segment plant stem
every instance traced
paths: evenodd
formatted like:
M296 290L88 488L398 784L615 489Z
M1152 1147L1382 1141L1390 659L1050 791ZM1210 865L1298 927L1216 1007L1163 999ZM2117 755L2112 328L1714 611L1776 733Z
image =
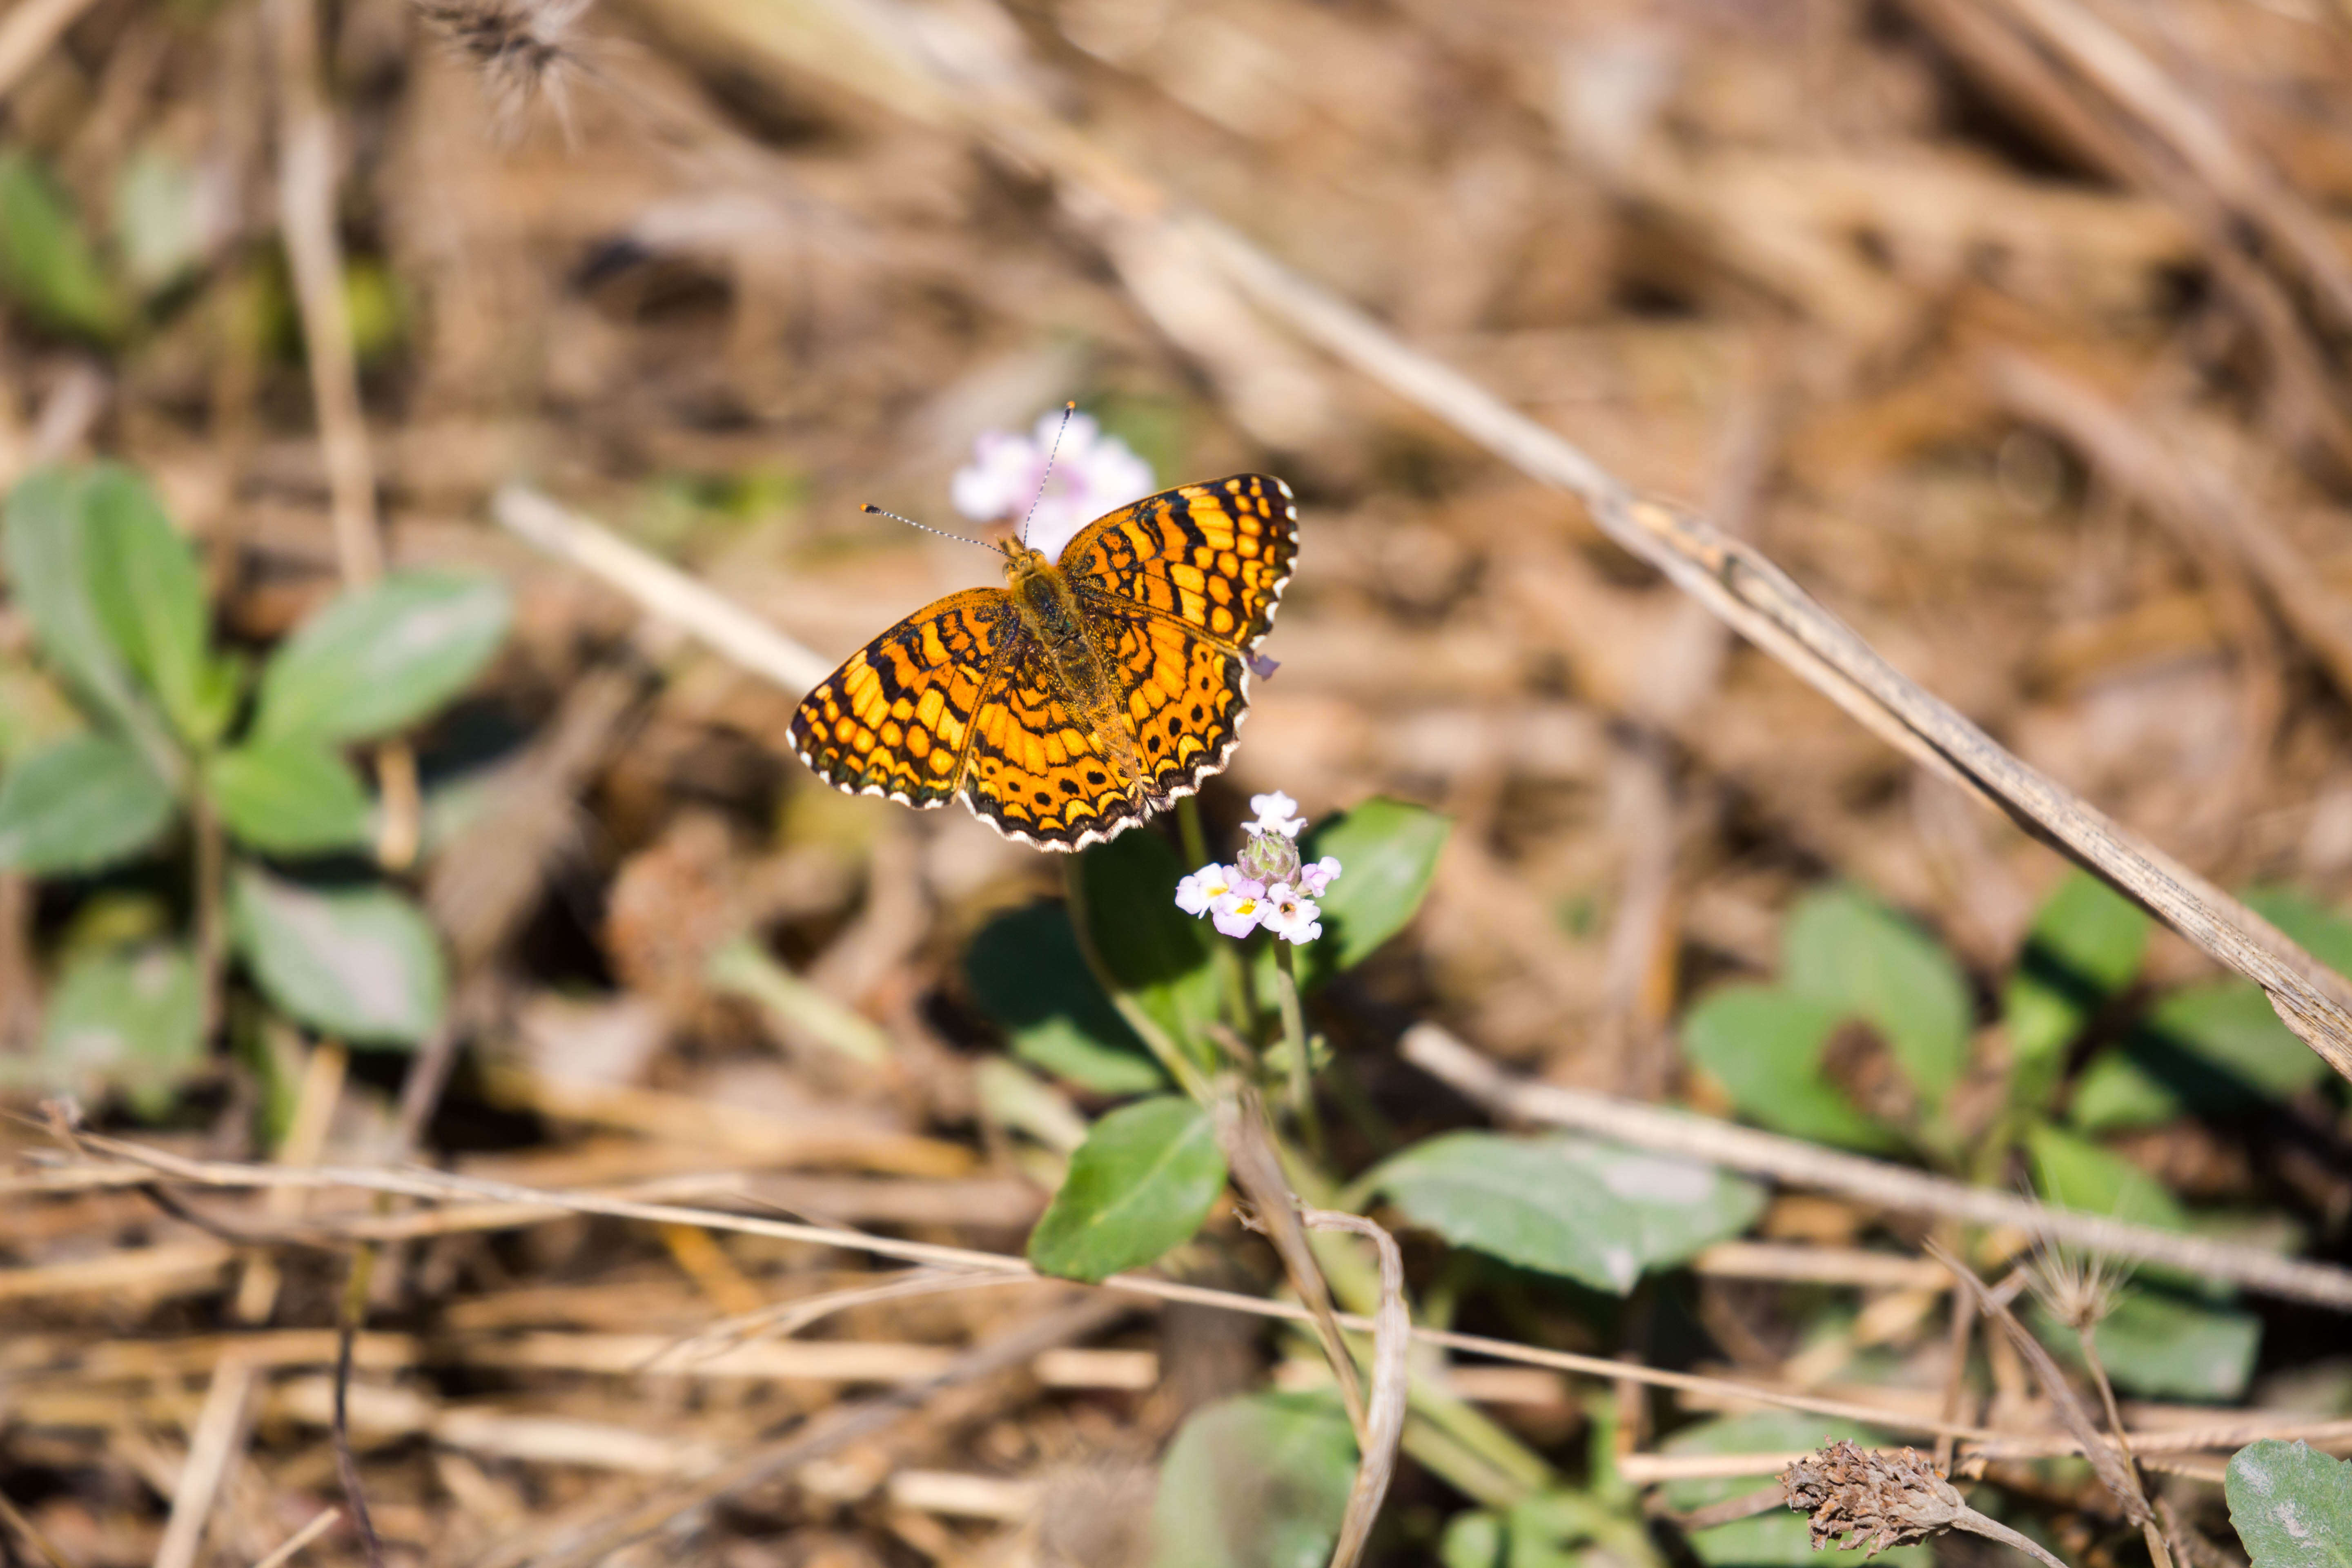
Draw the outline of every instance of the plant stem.
M1219 980L1225 1024L1238 1036L1255 1046L1257 1041L1257 1016L1240 948L1213 939L1211 944L1211 961ZM1176 812L1180 840L1187 864L1195 869L1211 862L1195 795L1178 799Z
M1311 1080L1309 1047L1297 980L1294 944L1276 938L1273 943L1276 961L1277 992L1284 1035L1290 1049L1289 1092L1292 1111L1309 1152L1318 1164L1325 1162L1326 1152L1321 1127L1316 1114Z
M191 794L191 817L194 856L193 896L202 1038L210 1038L221 1018L221 984L226 945L224 895L226 851L222 827L210 802L199 789Z
M1124 989L1104 963L1093 938L1081 857L1074 854L1064 858L1066 899L1072 927L1080 952L1091 973L1118 1013L1184 1091L1204 1107L1212 1102L1210 1084L1181 1047Z

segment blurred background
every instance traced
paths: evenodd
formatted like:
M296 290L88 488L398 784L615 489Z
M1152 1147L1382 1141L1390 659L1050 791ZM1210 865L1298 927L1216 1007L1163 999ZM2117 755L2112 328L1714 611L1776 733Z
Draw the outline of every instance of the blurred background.
M1170 484L1257 469L1298 491L1301 550L1239 753L1202 802L1214 832L1278 787L1316 817L1386 793L1454 820L1421 917L1324 1006L1376 1121L1455 1119L1392 1054L1404 1021L1433 1017L1522 1072L1555 1082L1759 1114L1685 1054L1678 1019L1713 987L1775 976L1790 908L1841 883L1925 933L1965 987L1968 1067L1948 1104L1963 1131L1991 1124L2011 1082L2000 995L2063 862L1893 751L1598 534L1576 502L1312 345L1160 218L1201 212L1651 491L1750 540L1901 668L2055 777L2223 886L2291 888L2315 952L2352 869L2352 14L2326 0L18 0L0 16L0 480L101 458L139 474L197 561L212 639L246 671L374 565L489 574L507 587L510 630L461 690L359 757L372 794L413 800L414 841L373 857L447 953L446 1004L408 1042L336 1055L233 984L201 1032L75 1037L53 1017L76 956L196 930L186 837L93 875L0 872L0 1026L22 1106L70 1088L97 1122L195 1157L397 1158L548 1186L642 1182L727 1163L786 1209L1009 1251L1045 1202L1034 1155L1090 1101L1066 1085L1018 1110L975 1073L1001 1036L966 974L973 934L1059 884L1059 867L954 809L921 814L825 790L784 743L797 700L497 526L491 495L520 480L700 578L831 663L935 595L998 579L973 550L859 513L863 501L961 529L950 484L985 431L1024 431L1067 397ZM207 1334L331 1324L341 1270L301 1252L264 1266L120 1191L9 1204L0 1481L73 1565L155 1561L206 1405ZM632 1379L630 1361L531 1374L454 1350L433 1386L383 1371L362 1447L380 1525L403 1562L477 1562L665 1472L664 1443L716 1446L835 1397L840 1381ZM1184 1412L1258 1377L1256 1331L1173 1310L1119 1342L1161 1357L1151 1388L996 1389L712 1517L671 1552L730 1565L1009 1561L1012 1517L892 1500L893 1468L1061 1476L1117 1517ZM675 1335L845 1268L837 1254L573 1218L513 1235L414 1240L376 1287L388 1333ZM2169 1194L2345 1257L2352 1192L2341 1089L2259 1008L2231 1015L2237 1098L2116 1090L2066 1128ZM335 1497L315 1339L253 1399L213 1531L174 1563L257 1558ZM0 766L90 721L41 645L16 553L0 626ZM2346 1399L2339 1318L2264 1305L2266 1334L2204 1398ZM2151 998L2218 981L2209 961L2159 931L2059 1076L2087 1075ZM1790 1307L1694 1310L1688 1358L1780 1369L1818 1320ZM891 1342L963 1337L1012 1309L980 1292L847 1312L825 1332ZM418 1410L489 1397L604 1436L550 1458L507 1426L480 1442ZM1838 1093L1886 1121L1908 1114L1884 1042L1860 1037L1822 1058ZM1518 1301L1516 1334L1614 1352L1621 1334ZM1557 1391L1515 1415L1537 1446L1576 1442L1584 1407ZM1460 1500L1407 1485L1407 1561ZM1853 1240L1859 1217L1776 1209L1780 1234Z

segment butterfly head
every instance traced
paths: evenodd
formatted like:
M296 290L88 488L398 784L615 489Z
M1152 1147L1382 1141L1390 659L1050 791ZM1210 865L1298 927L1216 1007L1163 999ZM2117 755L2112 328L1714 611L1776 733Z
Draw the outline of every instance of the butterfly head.
M999 544L1006 558L1005 570L1008 588L1017 591L1027 582L1054 570L1053 563L1040 552L1029 548L1014 540L1007 539Z

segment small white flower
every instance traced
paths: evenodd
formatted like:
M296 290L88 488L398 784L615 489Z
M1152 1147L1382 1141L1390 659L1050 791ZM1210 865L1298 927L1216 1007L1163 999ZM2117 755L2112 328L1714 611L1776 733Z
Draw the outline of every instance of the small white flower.
M1053 561L1088 521L1152 492L1156 479L1150 466L1116 437L1102 433L1097 421L1083 413L1069 416L1066 431L1063 413L1056 411L1042 416L1030 437L1005 431L987 431L976 439L973 463L954 474L950 496L959 512L977 521L1028 519L1024 543Z
M1174 900L1184 912L1198 917L1205 913L1217 900L1226 895L1238 879L1233 868L1212 863L1180 879Z
M1340 874L1342 867L1336 858L1326 856L1313 865L1302 867L1298 879L1299 890L1310 898L1319 899L1326 891L1329 883Z
M1258 917L1260 924L1282 939L1299 945L1320 937L1319 907L1286 884L1276 884L1266 891L1264 911Z
M1295 815L1298 804L1286 793L1277 792L1252 796L1250 805L1257 815L1256 820L1244 826L1253 835L1277 832L1294 840L1306 825L1306 817Z
M1245 879L1235 882L1210 906L1213 922L1221 933L1235 938L1245 937L1266 919L1271 909L1266 889L1262 883Z

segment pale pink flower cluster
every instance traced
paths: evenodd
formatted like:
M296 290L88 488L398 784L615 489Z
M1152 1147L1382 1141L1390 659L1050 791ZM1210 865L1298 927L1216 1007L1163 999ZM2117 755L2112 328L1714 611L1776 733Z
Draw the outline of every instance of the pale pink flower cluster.
M1302 944L1322 935L1318 900L1341 871L1340 862L1328 856L1310 865L1302 863L1295 842L1307 819L1297 815L1297 802L1283 793L1255 795L1250 803L1258 816L1244 826L1250 837L1234 865L1208 864L1180 880L1174 899L1179 908L1194 916L1208 915L1219 932L1240 939L1263 927L1282 940Z
M986 431L976 439L973 462L952 476L951 499L959 511L975 521L1028 519L1024 543L1055 561L1067 542L1094 519L1151 493L1156 482L1151 467L1117 437L1103 433L1096 420L1083 413L1066 415L1057 410L1041 416L1030 437L1002 430Z

